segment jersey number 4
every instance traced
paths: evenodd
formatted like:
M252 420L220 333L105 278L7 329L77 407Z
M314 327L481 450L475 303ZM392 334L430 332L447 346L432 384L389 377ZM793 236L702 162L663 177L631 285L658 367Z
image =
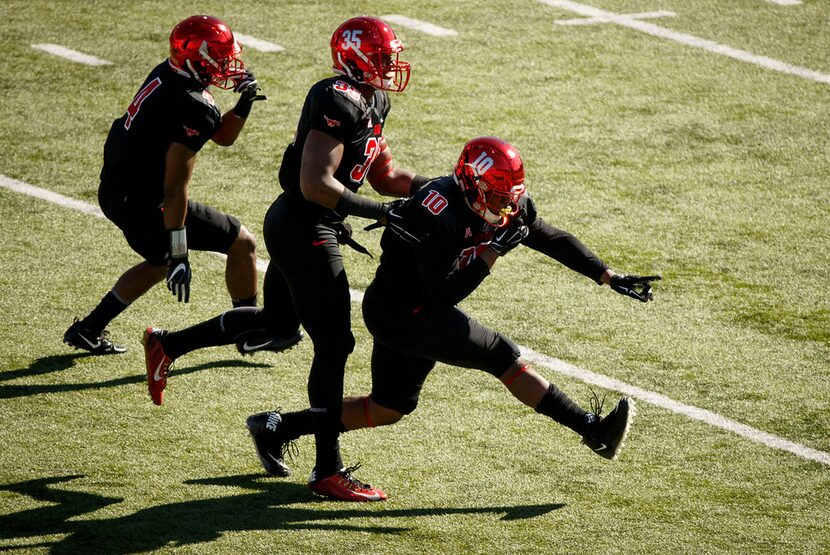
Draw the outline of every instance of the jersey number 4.
M141 105L161 84L161 79L157 77L138 92L128 108L124 125L125 129L129 131L133 120L139 112Z

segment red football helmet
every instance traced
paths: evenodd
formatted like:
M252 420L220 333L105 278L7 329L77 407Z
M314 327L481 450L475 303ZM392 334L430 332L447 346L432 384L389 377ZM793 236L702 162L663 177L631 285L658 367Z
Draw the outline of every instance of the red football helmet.
M241 48L227 24L215 17L203 15L196 15L179 22L173 29L169 39L170 44L171 60L175 65L190 72L194 77L206 86L211 85L224 89L231 89L235 84L234 79L244 73L244 64L239 58Z
M399 92L404 90L409 80L410 72L410 64L399 60L399 53L404 50L403 44L388 25L377 17L363 16L350 19L339 26L332 36L331 45L334 71L347 76L358 83L366 83L377 89Z
M524 183L524 171L522 159L518 151L510 144L496 137L481 137L470 140L464 147L454 171L454 176L464 192L467 202L471 209L492 225L499 227L506 226L511 217L517 213L519 200L526 190Z

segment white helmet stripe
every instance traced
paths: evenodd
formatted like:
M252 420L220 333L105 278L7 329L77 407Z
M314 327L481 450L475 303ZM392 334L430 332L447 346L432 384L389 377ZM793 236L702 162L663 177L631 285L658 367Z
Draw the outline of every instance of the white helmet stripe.
M187 68L188 68L194 78L200 81L201 81L201 78L200 78L198 73L192 65L191 60L188 59L184 61Z
M370 65L371 65L368 58L366 56L362 51L358 49L354 42L350 42L349 47L365 62Z
M214 67L218 70L222 70L218 63L214 60L212 58L209 54L208 49L208 41L203 41L199 48L199 52L203 59L204 59Z
M356 79L351 70L348 66L343 60L340 52L337 53L338 62L340 66L339 70L352 79Z

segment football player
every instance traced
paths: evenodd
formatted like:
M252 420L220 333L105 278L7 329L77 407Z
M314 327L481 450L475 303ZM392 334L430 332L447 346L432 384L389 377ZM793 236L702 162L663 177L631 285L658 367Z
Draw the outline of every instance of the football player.
M104 147L104 160L98 196L102 212L121 229L130 247L144 259L124 273L92 312L81 320L76 319L65 333L64 343L97 354L123 353L127 347L113 343L104 329L108 323L157 283L165 279L168 287L179 302L188 302L190 297L191 268L188 257L190 249L227 253L226 284L235 306L255 306L257 291L255 239L236 218L189 199L188 188L198 153L209 139L220 146L230 146L235 142L246 122L254 102L266 98L259 94L259 84L253 73L245 68L240 56L241 48L228 25L216 17L201 15L184 19L173 28L169 38L170 56L150 72L122 116L113 122ZM222 115L209 90L210 86L233 90L240 95L235 107ZM262 348L273 347L272 341L259 341Z
M309 433L314 433L316 441L316 463L308 484L314 492L337 500L385 499L383 492L355 479L343 463L338 444L345 363L355 344L350 322L350 291L339 244L353 244L345 217L352 215L384 223L391 204L379 202L358 193L366 178L374 189L384 196L407 197L429 180L395 165L383 131L390 108L388 91L402 92L409 82L410 66L398 57L405 47L390 27L381 19L363 16L347 20L334 31L330 45L335 75L315 83L306 96L293 142L285 149L279 174L283 191L269 208L264 223L264 237L271 261L264 280L264 305L262 310L235 309L196 326L174 333L149 328L145 334L147 372L151 398L161 404L167 373L173 360L197 348L231 343L253 328L266 327L279 337L288 337L302 325L314 344L314 356L308 380L309 410ZM249 422L250 431L256 441L271 424L266 419Z
M483 282L499 258L523 244L615 291L645 303L653 299L650 283L660 276L618 275L570 233L551 226L540 217L525 188L523 162L517 150L505 141L494 137L480 137L466 143L452 175L432 180L405 203L387 214L387 225L381 240L383 252L376 276L363 298L363 318L374 339L372 358L372 389L370 395L344 398L341 422L344 431L393 424L416 409L423 383L437 362L482 370L498 378L519 401L579 434L583 443L603 458L614 459L621 449L634 413L634 400L624 396L603 419L601 403L594 395L588 412L530 367L511 338L480 323L456 306ZM284 475L287 471L283 456L293 440L309 431L309 412L270 412L249 417L249 427L258 430L256 445L263 465L270 474Z

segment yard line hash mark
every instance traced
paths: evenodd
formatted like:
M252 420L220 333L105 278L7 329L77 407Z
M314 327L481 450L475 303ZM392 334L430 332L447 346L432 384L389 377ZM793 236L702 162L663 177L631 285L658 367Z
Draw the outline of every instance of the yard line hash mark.
M112 62L105 60L55 44L45 43L43 44L32 44L31 47L74 62L92 66L112 65Z
M409 18L403 15L391 14L391 15L382 16L383 20L395 23L401 26L411 28L424 33L435 36L457 36L458 32L452 29L448 29L426 22Z
M240 43L254 50L262 52L281 52L285 50L283 47L277 44L251 36L239 33L234 33L234 35Z
M536 352L529 348L519 345L521 352L529 361L549 369L559 374L577 379L586 383L620 392L662 408L737 434L754 442L792 453L801 458L818 462L830 466L830 453L822 452L751 427L707 410L675 401L658 393L643 389L609 377L577 367L564 361ZM38 198L100 218L105 218L99 208L88 203L49 191L0 174L0 186L12 191ZM363 292L351 288L350 292L352 301L358 303L362 301ZM263 272L267 267L267 261L258 259L257 268Z
M657 37L666 39L759 66L821 83L830 84L830 75L797 66L718 43L710 40L678 32L622 14L618 14L568 0L536 0L539 2L555 8L573 12L585 17L598 19L636 30Z
M565 26L572 25L588 25L602 23L611 23L609 20L597 17L590 17L586 18L561 20L555 20L554 23ZM674 17L676 14L670 11L657 11L653 12L646 12L630 14L624 16L636 19L650 19L664 17Z

